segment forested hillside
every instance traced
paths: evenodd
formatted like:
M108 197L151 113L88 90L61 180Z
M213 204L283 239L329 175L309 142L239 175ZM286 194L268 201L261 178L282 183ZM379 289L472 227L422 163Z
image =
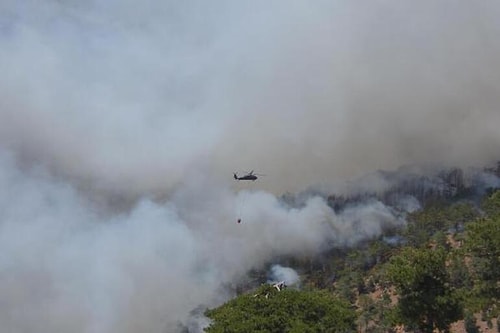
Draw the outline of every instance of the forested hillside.
M362 242L353 247L331 249L320 258L289 258L286 263L301 273L301 285L280 291L266 284L256 289L247 290L239 296L218 308L205 312L213 322L206 332L436 332L479 332L487 329L491 332L500 332L498 327L500 290L500 191L488 190L482 196L468 197L457 192L455 196L434 198L426 202L423 207L405 216L406 224L385 231L382 236Z

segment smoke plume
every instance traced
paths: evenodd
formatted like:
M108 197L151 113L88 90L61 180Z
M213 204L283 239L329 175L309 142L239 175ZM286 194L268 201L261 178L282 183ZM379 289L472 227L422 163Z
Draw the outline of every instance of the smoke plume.
M297 272L291 268L289 267L284 267L280 265L274 265L271 267L270 274L270 281L271 283L275 283L283 281L287 286L294 285L300 282L300 278Z
M196 179L173 193L171 200L160 204L144 197L128 210L114 214L100 212L90 200L71 185L52 176L42 166L22 171L11 154L3 153L0 159L0 320L5 330L46 332L63 331L86 332L175 332L175 327L186 322L193 324L193 319L189 319L191 311L201 305L214 306L232 295L222 287L237 282L252 268L260 268L273 257L314 255L334 245L345 245L380 234L382 226L400 223L382 203L365 203L337 215L320 196L311 197L302 208L291 208L269 193L261 191L242 191L236 194L230 188Z
M500 78L499 3L495 1L351 1L254 1L248 2L218 1L134 1L5 0L0 3L0 239L0 323L7 332L174 332L179 324L186 324L193 308L216 305L232 295L225 287L278 255L313 255L333 246L349 245L380 234L384 227L403 224L398 214L378 200L364 201L336 213L320 195L307 195L300 206L288 205L278 198L282 193L299 191L309 187L342 183L378 169L393 170L404 164L435 167L484 165L498 159ZM234 182L232 172L252 169L264 174L254 183ZM409 197L404 207L419 207Z

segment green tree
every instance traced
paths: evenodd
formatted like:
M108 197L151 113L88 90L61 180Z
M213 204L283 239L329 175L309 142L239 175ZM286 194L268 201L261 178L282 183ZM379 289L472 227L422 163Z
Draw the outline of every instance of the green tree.
M384 291L380 298L374 299L368 295L360 295L358 302L359 309L358 322L359 327L358 332L367 332L375 333L390 332L392 327L394 327L396 323L394 316L395 311L391 305L390 295Z
M473 280L473 290L472 294L476 297L472 300L476 306L475 310L484 310L488 313L487 318L497 315L498 309L500 305L500 289L499 285L500 281L500 216L493 219L482 219L468 225L466 229L466 235L464 247L467 255L470 259L470 267Z
M409 245L417 247L426 246L433 236L437 237L437 241L443 241L443 235L437 232L448 232L452 230L456 233L466 223L473 220L478 217L478 212L471 203L458 203L450 206L443 206L443 204L430 206L422 210L414 212L408 215L408 223L405 235Z
M266 285L258 289L255 293L241 295L217 308L206 311L206 315L214 321L205 331L210 333L277 332L356 332L356 313L347 303L334 298L325 291L300 291L292 289L286 289L279 291L272 287Z
M500 216L500 190L497 190L490 195L483 201L482 206L483 209L489 217L493 218L498 217Z
M453 250L449 252L448 264L447 268L449 273L450 283L451 287L459 290L463 290L468 292L472 287L472 282L469 270L466 264L466 261L464 257L463 251L459 249L460 250Z
M410 328L417 328L430 333L437 329L442 332L448 330L449 325L462 317L462 307L458 295L450 286L450 281L446 266L446 251L441 248L432 249L428 248L417 249L408 247L402 250L400 254L392 258L388 270L389 278L394 284L399 295L398 306L397 304L398 321Z

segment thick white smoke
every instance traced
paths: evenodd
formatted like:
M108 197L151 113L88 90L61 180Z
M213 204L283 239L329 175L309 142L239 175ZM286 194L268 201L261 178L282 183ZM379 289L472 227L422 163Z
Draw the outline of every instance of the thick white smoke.
M270 282L273 283L278 283L282 281L288 286L295 285L299 283L300 282L300 278L297 272L293 269L289 267L285 267L280 265L274 265L271 267L270 274Z
M145 191L161 192L179 184L197 165L219 176L229 176L234 171L252 168L269 175L263 186L276 192L299 190L311 184L352 178L377 169L393 169L405 164L481 165L497 158L500 135L497 130L500 78L498 74L500 46L498 39L500 5L494 0L473 3L469 1L372 1L361 3L349 1L318 1L313 4L296 1L267 2L193 1L186 3L148 1L137 4L130 1L97 2L7 0L0 3L0 117L0 139L29 161L42 160L64 175L78 179L88 187L139 194Z
M211 288L217 287L213 280L206 280L194 271L198 264L200 250L193 235L176 213L174 208L167 205L159 206L147 200L142 201L129 213L106 219L97 216L82 198L67 184L61 183L45 175L36 175L21 173L15 168L11 159L2 156L0 163L0 207L0 250L1 254L0 267L0 321L4 330L12 332L60 332L64 331L81 332L131 332L142 331L159 332L164 330L163 326L181 318L209 294Z
M222 286L236 282L251 268L259 268L274 256L291 255L315 255L330 246L350 244L358 240L380 234L380 226L401 223L381 203L370 203L349 209L337 216L321 197L311 197L302 208L290 208L267 192L240 192L236 195L227 187L196 180L174 192L171 199L161 204L143 198L129 210L109 216L95 209L95 205L66 182L53 177L40 167L22 171L10 154L2 153L0 157L0 310L0 321L4 330L50 332L64 331L81 332L173 332L179 323L186 322L191 311L201 305L213 305L229 296Z
M313 254L334 245L349 245L380 233L383 227L403 222L377 200L349 207L336 215L321 197L309 196L299 208L286 206L275 194L303 189L309 185L340 182L376 169L394 169L404 164L475 165L498 159L500 78L498 74L500 43L499 3L489 0L476 3L468 1L318 1L313 4L300 1L210 1L134 1L6 0L0 2L0 243L0 324L5 331L70 332L172 332L179 321L185 323L191 310L201 305L215 304L228 297L222 287L276 256ZM251 168L266 175L253 184L232 185L232 172Z

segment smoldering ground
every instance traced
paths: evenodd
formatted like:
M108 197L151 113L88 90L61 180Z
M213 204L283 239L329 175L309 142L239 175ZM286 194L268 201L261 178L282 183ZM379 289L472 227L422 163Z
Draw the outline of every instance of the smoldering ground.
M199 304L221 300L219 284L235 279L274 255L312 253L334 244L345 244L379 233L383 225L401 223L388 208L377 201L337 216L320 197L309 197L301 208L286 207L274 195L302 189L310 185L345 181L376 169L394 169L404 164L481 165L498 158L499 84L499 4L494 1L418 1L320 1L312 4L299 1L265 2L209 2L54 1L8 0L0 2L0 91L1 199L0 323L10 331L153 332L165 330ZM232 172L251 168L267 175L251 188L230 186ZM240 214L245 223L235 223Z

